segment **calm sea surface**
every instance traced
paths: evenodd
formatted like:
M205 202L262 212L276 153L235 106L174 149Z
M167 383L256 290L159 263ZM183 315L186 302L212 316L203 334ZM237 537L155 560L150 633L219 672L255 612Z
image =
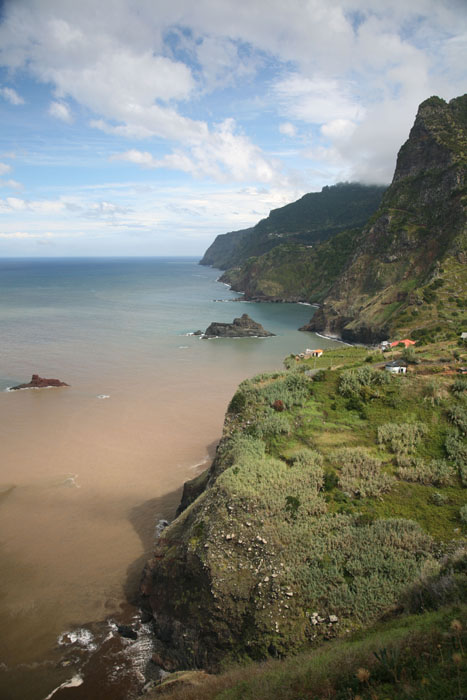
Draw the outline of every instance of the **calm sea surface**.
M130 621L138 611L131 605L145 559L149 558L158 519L173 517L183 483L207 466L220 436L227 403L241 380L261 371L280 369L285 355L311 347L330 347L334 342L295 330L312 316L313 309L304 305L231 302L237 295L216 280L219 271L199 266L193 258L83 259L0 260L0 699L5 700L43 700L47 698L126 698L131 694L150 649L150 637L142 627L138 642L121 639L115 631L115 621ZM277 336L268 339L204 340L188 334L207 327L212 320L227 322L245 312ZM6 388L29 380L32 372L69 382L69 388L7 392Z

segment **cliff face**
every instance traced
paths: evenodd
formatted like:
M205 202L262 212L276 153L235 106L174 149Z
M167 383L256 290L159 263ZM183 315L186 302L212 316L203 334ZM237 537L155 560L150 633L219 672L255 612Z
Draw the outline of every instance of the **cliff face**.
M367 186L356 183L343 183L330 187L324 187L321 192L307 194L297 201L272 211L267 218L260 221L255 227L218 236L206 252L200 264L213 266L223 270L244 265L249 258L261 256L281 245L297 244L301 247L314 245L327 240L339 232L354 227L362 226L378 207L385 188L378 186Z
M430 529L435 528L437 540L453 538L452 503L466 500L453 462L442 461L443 441L450 429L448 417L457 413L419 399L425 380L407 376L402 380L365 363L366 349L342 348L326 352L326 360L342 366L347 360L353 369L329 371L311 381L293 359L294 368L285 373L260 376L242 383L229 405L222 438L212 468L185 486L179 517L164 530L144 574L141 591L155 624L157 661L167 669L198 667L216 669L223 660L280 656L369 623L396 606L403 592L425 567L435 567ZM441 505L430 506L434 483L450 492ZM302 369L313 368L315 360L304 361ZM448 392L452 404L461 399ZM424 483L415 483L421 474Z
M218 235L215 240L207 250L199 264L215 267L224 270L231 266L236 260L236 252L244 238L252 233L252 229L245 229L243 230L230 232L225 234Z
M414 337L447 337L460 331L459 316L465 304L467 246L466 238L467 95L447 102L434 96L421 104L408 140L400 149L393 181L380 202L382 189L350 184L326 188L278 210L251 229L217 238L201 262L228 268L221 279L237 291L243 291L247 299L266 301L304 301L321 303L322 307L302 330L319 331L353 342L374 343L397 333L415 333ZM229 241L229 255L214 254Z
M446 103L435 96L421 104L408 140L400 150L393 180L376 214L362 231L354 252L325 299L323 306L304 329L339 335L345 340L371 342L386 338L397 329L408 330L453 325L459 304L461 308L466 282L466 214L467 200L466 177L467 155L467 95Z

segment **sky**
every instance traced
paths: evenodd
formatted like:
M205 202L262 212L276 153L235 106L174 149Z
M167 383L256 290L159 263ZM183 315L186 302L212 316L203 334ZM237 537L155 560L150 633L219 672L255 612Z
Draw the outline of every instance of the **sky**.
M201 255L217 234L252 226L274 209L322 187L344 181L390 184L399 148L407 138L420 103L434 94L449 100L467 91L467 0L189 0L0 0L0 257Z

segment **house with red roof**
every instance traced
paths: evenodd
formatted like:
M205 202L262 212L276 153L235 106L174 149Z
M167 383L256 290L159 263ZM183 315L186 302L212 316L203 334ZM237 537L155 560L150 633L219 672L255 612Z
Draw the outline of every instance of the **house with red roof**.
M389 346L392 348L398 346L399 344L403 344L406 348L408 347L416 344L416 342L409 339L404 339L402 340L398 340L390 343Z

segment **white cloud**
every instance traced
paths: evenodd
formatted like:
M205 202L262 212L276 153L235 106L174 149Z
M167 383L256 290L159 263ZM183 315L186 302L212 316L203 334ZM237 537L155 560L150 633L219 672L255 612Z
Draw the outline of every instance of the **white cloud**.
M13 232L11 233L0 233L0 238L5 239L17 239L21 240L28 239L49 238L53 237L53 233L40 233L40 234L24 232Z
M224 87L234 84L239 80L253 77L261 61L256 57L239 53L239 43L221 35L217 36L210 35L204 37L196 46L195 52L197 61L200 65L202 81L206 89L210 91L218 87Z
M136 164L146 168L154 168L158 167L158 161L147 151L143 152L135 149L132 149L125 152L112 156L111 160L121 160Z
M106 158L109 149L122 152L113 157L153 171L163 168L189 174L198 186L200 178L251 185L261 182L292 197L294 182L330 181L331 177L356 177L368 181L389 182L398 149L407 136L419 103L433 93L448 99L465 90L465 38L467 34L467 14L457 0L335 0L256 0L247 4L230 0L173 0L166 2L139 0L136 10L132 0L60 0L10 0L5 6L0 31L0 62L13 78L24 74L52 88L53 116L70 121L69 104L77 104L76 121L84 113L87 124L107 135L100 138L113 145L98 155ZM97 215L109 226L153 226L154 210L146 204L140 220L134 209L142 205L138 198L117 211L94 202L63 202L62 216L86 218L86 226ZM286 153L271 142L271 132L286 136L313 135L312 147L301 153L288 177L278 159ZM222 199L222 218L235 211L236 199ZM242 203L237 221L250 220ZM136 139L145 140L144 147L134 149ZM31 213L35 196L23 208ZM209 215L193 205L200 217Z
M354 133L356 126L355 122L347 119L335 119L325 124L321 128L321 133L327 138L333 140L346 139Z
M6 100L12 104L16 106L21 105L25 103L24 99L12 88L8 87L0 87L0 95Z
M343 119L358 120L364 115L364 108L351 96L349 88L338 80L318 78L312 79L294 73L275 83L273 89L280 101L283 113L307 123L322 123L337 119Z
M262 182L271 182L279 178L277 163L263 156L259 148L255 147L243 134L236 132L236 125L234 119L228 119L216 125L213 130L196 139L194 138L188 143L185 151L177 150L159 159L147 151L141 151L134 149L113 156L113 160L124 160L150 169L165 168L180 170L190 173L194 176L207 176L218 181L224 181L230 179L238 181L249 179Z
M279 129L280 133L281 133L290 137L292 137L296 136L297 130L295 126L295 125L290 122L285 122L280 124Z
M0 187L4 187L14 189L22 189L23 185L20 183L12 179L10 179L4 181L0 180Z
M67 104L63 102L53 101L49 107L48 113L52 116L58 119L67 123L73 123L73 117L70 109Z
M11 171L11 166L8 164L7 164L0 162L0 175L3 175Z

